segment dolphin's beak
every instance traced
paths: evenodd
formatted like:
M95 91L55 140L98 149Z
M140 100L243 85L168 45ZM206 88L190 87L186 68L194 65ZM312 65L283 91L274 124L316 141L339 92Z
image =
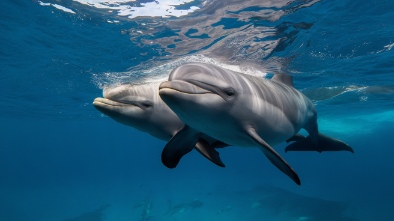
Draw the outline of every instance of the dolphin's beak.
M179 80L175 80L173 81L166 81L161 83L159 87L159 94L161 94L165 93L165 91L171 90L189 94L202 94L211 93L211 91L204 89L194 84L184 81Z
M119 101L115 101L110 99L104 98L99 98L101 97L94 99L93 104L96 108L100 110L104 109L117 108L128 107L133 106L137 107L141 109L146 109L146 107L145 107L138 102L137 101L133 101L133 99L127 100L129 99L120 99Z
M93 104L95 107L98 106L125 106L128 104L117 102L109 99L98 97L100 98L95 98L93 102Z

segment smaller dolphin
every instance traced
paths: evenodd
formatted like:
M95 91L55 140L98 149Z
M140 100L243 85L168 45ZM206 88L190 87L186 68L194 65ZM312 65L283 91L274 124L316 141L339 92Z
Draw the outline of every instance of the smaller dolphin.
M116 121L139 130L147 133L159 139L166 141L170 140L176 133L184 127L184 124L170 108L163 102L159 96L158 91L160 83L148 83L135 85L131 84L126 84L110 88L105 88L103 92L104 98L96 98L93 103L94 107ZM219 156L219 153L213 148L220 148L228 145L204 135L201 137L190 137L186 139L181 139L178 144L182 146L181 142L189 142L195 143L195 148L203 155L217 165L225 167ZM180 155L173 156L177 164L185 152ZM189 141L190 139L194 141Z
M343 142L321 135L318 131L317 114L312 102L300 92L294 88L291 76L277 74L270 80L228 70L211 64L195 63L189 63L174 69L169 76L169 80L161 83L159 93L164 102L173 110L184 123L190 127L187 131L198 134L189 136L197 136L200 132L231 145L246 147L258 146L267 158L280 170L287 175L300 186L300 180L297 174L285 160L271 147L286 140L296 142L287 150L304 150L304 144L311 150L321 151L330 150L347 150L353 152L352 148ZM171 142L179 136L175 135L166 146L163 151L162 158L168 156L168 152L187 152L182 149L185 145L181 147ZM307 138L301 136L297 134L302 127L310 134ZM188 146L193 147L193 143Z

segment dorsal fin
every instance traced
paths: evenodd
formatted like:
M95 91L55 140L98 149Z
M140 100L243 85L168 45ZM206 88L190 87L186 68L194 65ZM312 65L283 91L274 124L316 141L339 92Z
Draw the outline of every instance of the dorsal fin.
M289 86L294 87L293 84L293 80L291 75L283 74L274 74L274 75L271 79L271 80L283 83Z

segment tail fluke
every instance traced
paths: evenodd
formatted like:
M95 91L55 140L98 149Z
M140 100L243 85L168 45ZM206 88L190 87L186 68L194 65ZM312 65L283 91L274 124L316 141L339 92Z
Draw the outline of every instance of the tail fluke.
M319 133L317 139L317 144L313 142L312 138L309 136L303 139L297 139L297 141L292 143L285 148L285 152L292 151L315 151L319 152L328 151L348 151L354 153L354 150L347 144L342 141L335 139Z

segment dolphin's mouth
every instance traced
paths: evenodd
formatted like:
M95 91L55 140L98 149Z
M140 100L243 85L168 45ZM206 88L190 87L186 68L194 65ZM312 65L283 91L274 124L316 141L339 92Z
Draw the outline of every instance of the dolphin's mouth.
M110 100L110 99L98 97L99 98L95 98L93 102L93 105L98 106L125 106L130 104L128 104L116 101Z
M132 107L137 107L144 110L148 108L148 107L152 105L149 103L145 104L145 107L143 103L135 101L121 100L116 101L107 98L103 98L99 97L99 98L94 99L93 104L95 107L102 108L112 108L116 107L118 108L127 107L134 106Z
M159 89L159 91L166 90L164 89L169 89L177 91L182 93L191 94L202 94L213 93L209 90L207 90L200 86L204 86L201 84L199 84L193 81L187 81L175 80L173 81L166 81L160 84Z
M183 80L179 80L167 81L160 84L159 91L160 96L161 96L166 93L169 89L173 91L177 91L186 94L212 94L217 95L221 97L226 101L228 100L228 95L225 94L220 88L209 83L208 83L193 79L185 79Z

